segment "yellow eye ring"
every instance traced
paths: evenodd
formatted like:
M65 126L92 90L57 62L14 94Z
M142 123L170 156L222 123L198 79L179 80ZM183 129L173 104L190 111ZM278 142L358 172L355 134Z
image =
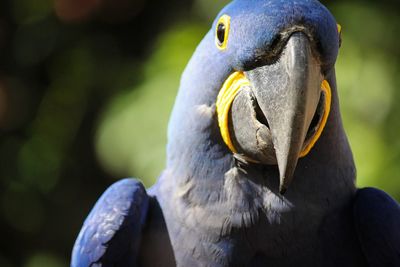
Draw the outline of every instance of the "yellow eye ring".
M342 41L342 26L339 24L337 24L337 28L339 37L339 47L341 47Z
M215 43L218 49L223 50L227 48L228 39L230 27L230 16L226 15L222 15L224 16L221 16L216 25L215 34Z

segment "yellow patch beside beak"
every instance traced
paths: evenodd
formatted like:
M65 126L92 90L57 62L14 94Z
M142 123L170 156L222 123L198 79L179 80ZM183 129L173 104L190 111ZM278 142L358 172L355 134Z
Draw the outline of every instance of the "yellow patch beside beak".
M222 137L225 143L232 152L235 153L237 152L232 142L229 131L229 112L234 99L242 87L246 86L250 86L250 82L245 76L243 72L235 72L229 76L223 85L217 97L216 105L216 109L218 117L218 122L221 134Z
M300 154L300 157L305 157L311 150L321 135L327 122L328 117L330 112L331 104L331 89L329 84L327 80L324 80L321 85L321 89L325 96L324 111L319 123L318 124L317 129L315 133Z

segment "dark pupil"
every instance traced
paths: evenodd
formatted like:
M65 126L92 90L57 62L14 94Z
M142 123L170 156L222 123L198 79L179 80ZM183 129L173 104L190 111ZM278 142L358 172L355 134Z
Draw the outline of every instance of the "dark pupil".
M217 37L220 45L222 45L224 41L225 37L225 25L223 24L219 24L217 30Z

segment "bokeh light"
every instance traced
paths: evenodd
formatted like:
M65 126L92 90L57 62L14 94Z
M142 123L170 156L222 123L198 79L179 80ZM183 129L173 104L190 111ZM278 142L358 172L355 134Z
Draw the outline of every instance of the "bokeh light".
M79 22L90 18L90 17L99 7L101 3L101 0L55 0L54 6L55 12L60 19L65 22Z

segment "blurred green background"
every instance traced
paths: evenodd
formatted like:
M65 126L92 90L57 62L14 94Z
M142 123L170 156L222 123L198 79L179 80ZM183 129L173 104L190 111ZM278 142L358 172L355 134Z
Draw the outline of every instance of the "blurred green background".
M140 177L147 186L151 185L164 166L167 122L177 90L181 73L197 44L205 34L218 11L228 1L216 0L134 0L0 0L0 7L0 267L68 267L71 248L82 223L93 204L106 187L118 179L129 176ZM358 185L382 188L400 200L400 53L400 2L396 0L374 1L332 1L324 1L343 28L343 43L337 63L337 72L344 123L353 149L358 169Z

